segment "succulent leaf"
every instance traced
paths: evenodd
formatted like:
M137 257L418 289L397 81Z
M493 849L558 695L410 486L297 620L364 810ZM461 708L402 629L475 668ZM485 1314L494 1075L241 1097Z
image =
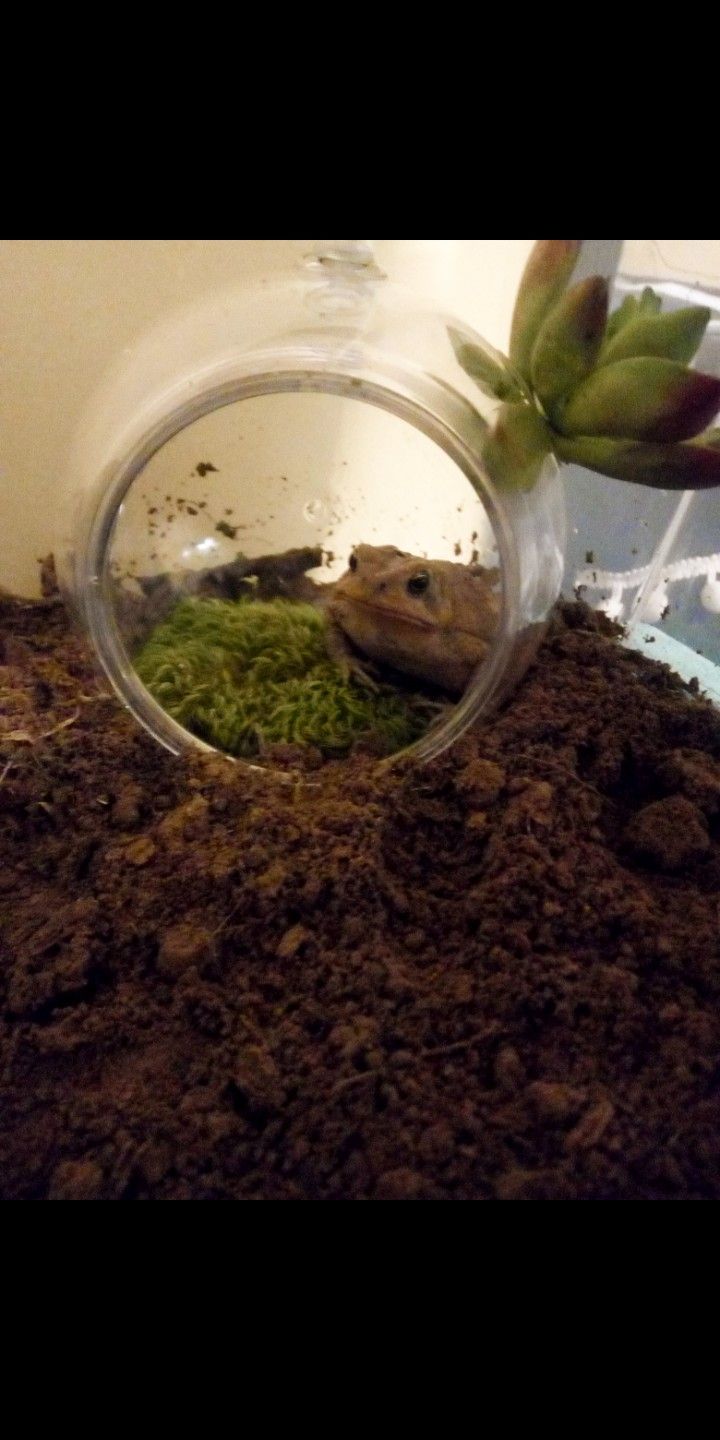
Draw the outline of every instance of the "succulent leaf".
M580 283L563 296L542 324L533 350L531 376L533 388L546 409L550 409L555 402L570 393L593 370L602 346L606 327L609 302L608 282L598 277L594 277Z
M627 359L595 370L566 401L561 402L553 409L553 419L559 431L568 436L592 435L666 443L686 440L696 436L712 422L720 409L720 380L687 369L675 362L654 357Z
M498 487L530 490L539 477L544 461L553 450L553 437L549 427L534 407L525 403L507 404L503 405L485 442L484 457L489 474Z
M626 326L636 323L639 319L648 318L661 312L662 300L650 287L646 287L640 296L629 295L609 318L606 335L606 343L611 342Z
M639 315L622 329L617 335L603 346L599 360L600 367L626 358L654 356L686 364L690 363L698 351L711 317L711 309L704 307L690 307L664 314Z
M557 458L567 463L573 463L613 478L655 488L673 490L705 489L720 486L720 449L695 443L663 445L587 436L557 437L555 447Z
M520 383L512 373L504 356L490 347L481 348L475 344L468 342L460 332L450 326L448 332L458 361L462 368L477 384L484 394L502 400L518 401L524 398L524 392Z
M639 311L639 300L633 296L627 296L618 309L611 314L608 321L606 335L606 344L611 341L628 325L633 323L637 320Z
M532 251L521 280L513 318L510 349L510 363L526 380L530 379L533 350L541 325L568 285L579 256L582 240L539 240Z
M651 287L645 287L639 301L639 305L640 315L647 317L661 313L662 307L662 297L657 294Z

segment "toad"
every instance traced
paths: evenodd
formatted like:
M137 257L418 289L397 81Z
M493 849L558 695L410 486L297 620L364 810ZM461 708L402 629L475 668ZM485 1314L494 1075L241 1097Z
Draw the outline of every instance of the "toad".
M359 545L351 555L347 572L333 585L325 606L328 623L328 650L334 660L359 679L372 684L364 661L376 662L460 696L479 664L486 658L500 620L499 571L445 561L421 559L388 546Z

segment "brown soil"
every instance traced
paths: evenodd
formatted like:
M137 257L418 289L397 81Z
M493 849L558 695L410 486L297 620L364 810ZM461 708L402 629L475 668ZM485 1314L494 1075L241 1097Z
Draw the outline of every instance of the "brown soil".
M720 1198L720 717L661 666L618 647L608 625L581 606L564 607L534 669L507 709L430 767L380 774L372 757L331 764L284 783L210 756L176 760L158 748L99 686L82 643L69 632L61 607L0 603L0 1195L7 1199L445 1199L611 1199Z

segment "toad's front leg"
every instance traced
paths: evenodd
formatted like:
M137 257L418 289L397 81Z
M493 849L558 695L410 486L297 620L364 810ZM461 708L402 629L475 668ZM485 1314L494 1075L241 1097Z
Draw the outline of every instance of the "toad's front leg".
M354 679L358 683L375 692L379 688L367 665L357 654L342 627L331 615L326 613L326 647L329 658L338 666L346 680Z

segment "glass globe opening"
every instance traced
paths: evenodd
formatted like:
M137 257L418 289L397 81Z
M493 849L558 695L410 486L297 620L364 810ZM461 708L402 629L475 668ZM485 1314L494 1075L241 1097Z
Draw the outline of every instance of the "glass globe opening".
M161 743L178 752L192 743L221 750L240 760L282 770L298 746L320 760L351 755L359 746L385 757L409 752L423 761L439 753L515 685L534 652L561 584L565 514L556 469L551 462L532 491L496 488L484 470L483 445L496 408L458 366L450 336L451 321L365 273L331 272L292 279L268 293L241 293L189 313L174 327L149 337L105 385L79 433L68 470L73 530L60 550L62 582L89 633L101 664L124 703Z

